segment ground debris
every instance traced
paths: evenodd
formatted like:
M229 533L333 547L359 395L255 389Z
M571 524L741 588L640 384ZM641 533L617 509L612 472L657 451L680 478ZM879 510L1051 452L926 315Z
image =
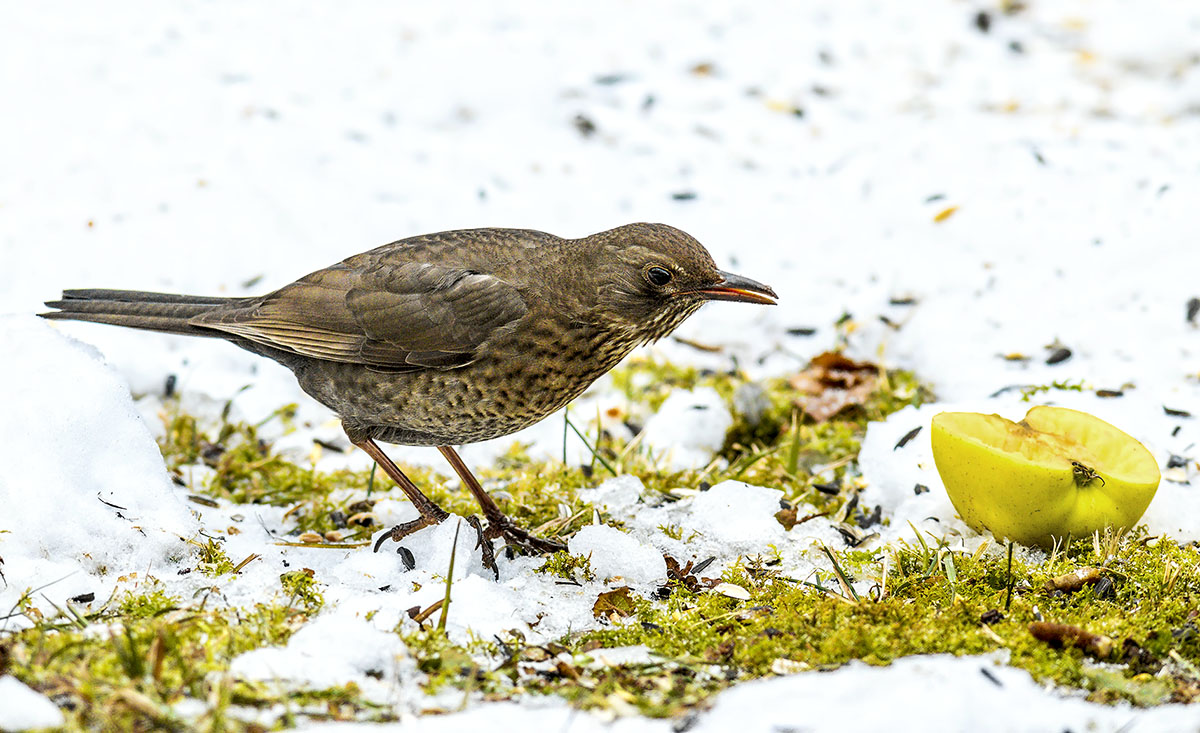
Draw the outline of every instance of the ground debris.
M1029 624L1029 631L1034 637L1055 647L1073 646L1080 649L1085 653L1099 659L1108 659L1112 654L1115 648L1115 643L1110 637L1088 631L1078 626L1044 621L1035 621Z
M1103 569L1095 567L1085 567L1047 580L1043 586L1046 591L1076 592L1086 585L1097 583L1103 577Z
M695 565L692 560L681 566L679 562L669 554L665 553L663 555L667 570L667 584L660 589L659 596L664 597L669 596L673 585L682 586L694 594L713 587L719 583L719 579L697 577L697 575L709 566L716 559L711 557Z
M836 352L825 352L813 358L808 368L789 378L789 384L803 394L795 402L807 416L818 422L824 422L846 409L863 404L877 388L881 370L878 365L867 362L856 362Z
M612 590L600 593L592 609L594 617L599 620L616 623L634 613L634 602L630 595L631 590L627 585Z

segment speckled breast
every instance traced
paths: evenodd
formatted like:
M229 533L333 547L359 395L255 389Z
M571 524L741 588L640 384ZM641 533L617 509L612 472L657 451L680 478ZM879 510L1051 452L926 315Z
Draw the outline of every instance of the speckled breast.
M535 424L583 393L600 376L612 368L637 345L633 340L616 338L592 328L561 328L561 324L543 324L523 330L520 336L489 344L479 359L463 367L446 370L427 369L411 372L376 372L359 365L318 361L295 365L296 376L307 393L339 414L348 431L386 442L405 445L458 445L501 437Z

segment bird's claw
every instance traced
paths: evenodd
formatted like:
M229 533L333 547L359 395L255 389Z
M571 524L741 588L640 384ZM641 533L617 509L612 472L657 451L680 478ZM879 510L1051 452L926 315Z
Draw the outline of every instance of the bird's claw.
M393 526L389 531L381 534L375 543L373 551L378 552L383 543L389 538L397 542L410 535L428 526L439 523L446 517L421 516L416 519Z
M566 545L560 542L535 536L511 522L507 517L489 518L486 529L477 515L473 515L465 519L476 531L478 539L476 547L481 550L483 567L492 571L498 580L499 572L495 559L493 540L503 538L506 546L517 551L538 554L550 554L567 549ZM390 539L397 542L410 535L428 526L438 523L441 519L423 516L395 526L379 536L374 545L374 551L378 552L384 542Z
M490 539L503 538L507 547L520 551L542 554L551 554L568 549L566 545L557 541L539 537L532 534L511 522L507 517L489 519L489 524L484 536Z
M476 547L481 550L483 567L493 572L497 581L499 578L499 571L495 561L495 557L491 539L487 538L487 533L484 529L478 516L472 515L467 518L467 522L476 530L478 539Z

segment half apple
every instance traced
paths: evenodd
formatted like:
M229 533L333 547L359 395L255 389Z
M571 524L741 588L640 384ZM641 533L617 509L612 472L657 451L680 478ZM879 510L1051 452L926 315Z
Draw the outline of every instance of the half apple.
M1084 412L1052 406L1036 406L1018 423L994 414L943 412L932 419L931 439L935 463L954 507L967 524L978 531L990 530L994 535L1023 544L1048 547L1058 538L1081 538L1106 527L1130 528L1140 519L1159 486L1160 474L1155 458L1140 442L1103 420Z

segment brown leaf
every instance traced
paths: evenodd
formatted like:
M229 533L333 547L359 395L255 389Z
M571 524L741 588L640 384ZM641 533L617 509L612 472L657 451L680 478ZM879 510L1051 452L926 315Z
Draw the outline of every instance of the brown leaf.
M1036 638L1057 647L1068 646L1074 646L1093 657L1104 659L1110 657L1114 649L1114 641L1109 637L1088 631L1080 627L1067 624L1039 621L1030 623L1029 628L1032 635Z
M667 588L673 583L677 583L692 592L698 592L702 589L700 583L694 573L694 563L690 560L685 566L681 566L675 558L665 552L663 556L667 567Z
M630 596L630 588L626 585L610 591L600 593L592 609L595 618L607 620L613 622L627 617L633 614L634 608L633 600Z
M580 677L579 671L572 665L564 661L559 660L556 665L556 670L560 675L573 681L578 681Z
M1052 578L1046 581L1043 590L1050 591L1058 590L1066 592L1074 592L1080 590L1084 585L1093 584L1100 580L1103 572L1100 568L1092 567L1084 567L1069 573Z
M789 379L790 386L805 394L796 400L796 404L815 421L824 422L848 407L861 404L875 391L879 377L879 366L868 362L856 362L836 352L825 352L812 359L808 368Z
M727 640L705 650L703 654L705 660L709 662L719 662L727 659L731 656L734 646L733 640Z

